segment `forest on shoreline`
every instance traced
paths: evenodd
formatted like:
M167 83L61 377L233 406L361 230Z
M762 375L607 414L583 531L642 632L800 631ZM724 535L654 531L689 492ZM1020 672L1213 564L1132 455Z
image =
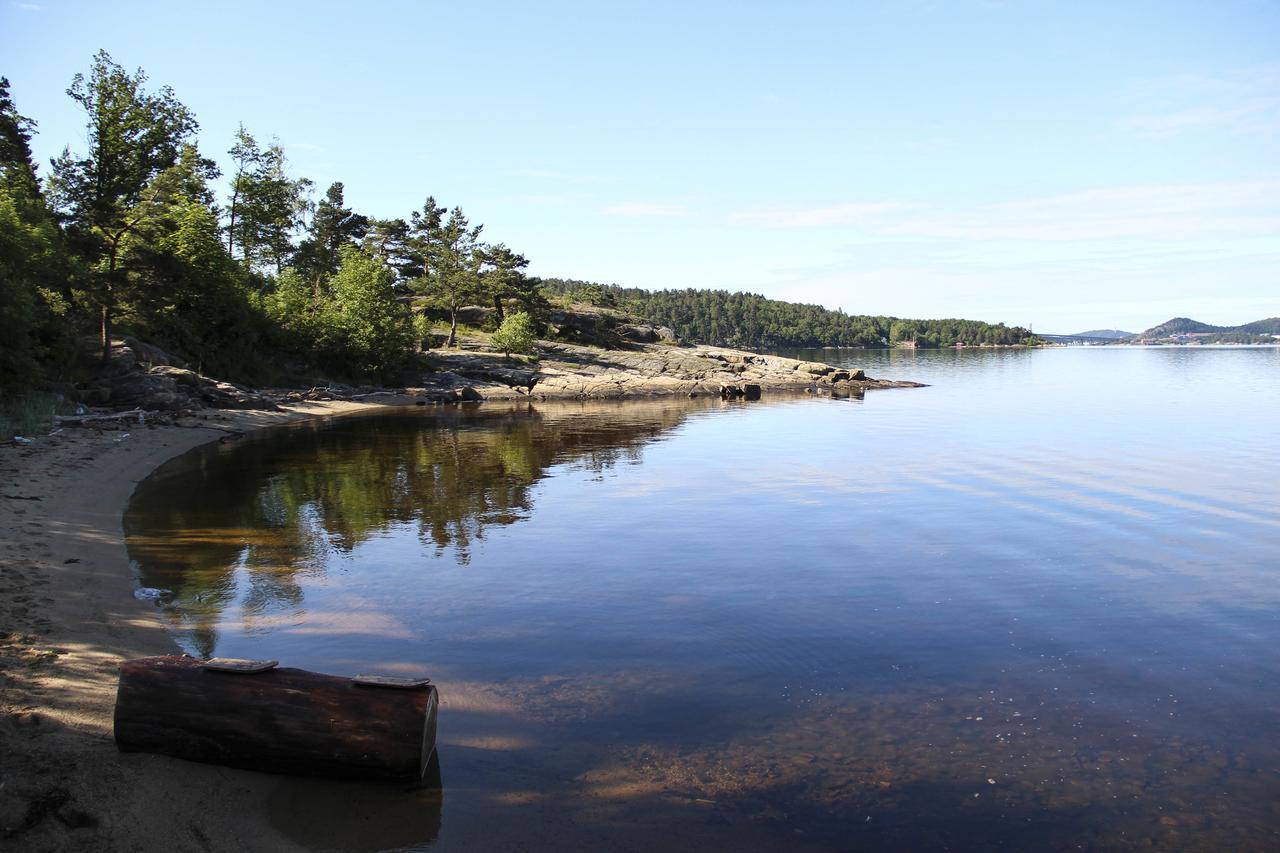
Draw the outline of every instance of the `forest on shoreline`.
M811 304L785 302L750 293L688 288L655 291L573 280L543 278L542 289L549 296L560 296L604 307L619 308L673 329L680 339L719 346L764 350L787 348L856 347L874 348L901 345L910 342L919 347L1002 345L1032 345L1042 343L1026 328L959 319L918 320L888 316L852 315Z
M528 258L502 243L489 243L460 207L447 208L431 197L406 217L382 219L357 212L345 203L343 182L331 183L317 201L313 182L291 174L284 149L240 127L227 151L231 166L226 174L197 147L198 120L168 86L150 90L143 70L129 72L100 50L87 73L74 75L67 92L84 113L86 150L64 149L42 176L29 146L38 124L20 113L5 78L0 78L0 319L7 336L0 354L0 394L12 397L40 387L72 395L77 378L110 358L111 340L127 334L159 347L201 373L252 384L285 384L318 374L391 383L411 375L437 323L449 323L445 346L455 344L461 306L491 306L493 329L518 316L537 334L554 335L549 297L621 309L675 330L684 341L757 349L806 346L890 346L911 340L920 346L1034 343L1028 330L963 320L911 320L853 315L741 293L690 289L652 291L528 276Z

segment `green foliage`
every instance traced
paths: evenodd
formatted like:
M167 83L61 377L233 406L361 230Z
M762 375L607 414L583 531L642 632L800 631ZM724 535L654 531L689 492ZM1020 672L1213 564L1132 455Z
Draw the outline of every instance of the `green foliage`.
M485 301L487 297L485 282L481 274L485 248L478 240L484 226L472 226L460 207L453 208L448 214L429 196L421 213L415 212L412 217L410 243L417 256L422 259L422 275L409 284L413 291L426 297L431 304L447 312L450 320L450 334L445 346L455 346L458 322L457 310L464 305Z
M77 158L67 148L55 162L50 187L55 206L64 216L77 251L96 272L90 294L100 309L102 357L106 361L118 303L129 296L127 272L121 268L121 253L130 237L162 208L155 179L178 162L183 142L199 129L194 117L167 86L152 95L142 88L147 76L140 70L130 75L103 50L96 55L89 77L77 74L67 92L85 111L88 152Z
M0 76L0 186L9 191L13 198L30 200L40 198L40 189L30 149L30 141L35 125L32 120L18 113L9 91L9 80Z
M220 209L211 186L219 169L192 144L197 120L167 86L149 92L143 71L128 72L100 51L86 74L75 76L67 93L85 113L85 151L65 151L55 162L46 200L29 151L34 122L17 113L6 80L0 79L0 321L7 339L0 351L0 388L12 392L37 386L59 365L68 364L81 335L96 324L105 360L112 336L124 331L156 344L204 372L239 379L271 374L280 356L288 356L289 372L317 368L348 376L388 375L406 363L430 330L429 316L413 317L401 298L419 293L421 307L449 313L455 333L458 308L470 304L494 305L500 317L509 305L519 308L536 329L548 310L537 283L523 275L528 260L504 246L480 243L481 225L472 225L458 207L448 211L431 199L409 218L372 220L346 206L343 183L333 183L315 209L300 243L296 238L310 207L310 181L289 177L280 145L263 146L241 126L229 150L233 166L225 206Z
M229 151L235 166L227 212L228 222L226 230L227 252L234 257L238 246L240 259L246 270L262 267L273 267L278 273L293 249L290 239L301 223L307 204L306 199L312 185L308 179L290 179L285 170L285 153L278 144L261 149L252 135L242 126L237 130L236 141Z
M404 364L414 338L413 323L407 308L398 302L393 291L394 275L386 265L353 246L343 246L340 251L340 269L330 284L333 299L326 304L321 316L321 333L331 348L343 351L352 359L359 371L383 375Z
M408 283L423 276L425 260L416 249L409 223L401 218L389 219L369 219L369 227L361 243L364 250L387 265L395 275L397 291L407 289Z
M690 289L653 291L561 279L546 279L540 282L545 293L567 296L599 305L615 304L658 324L671 327L681 339L715 345L765 349L832 346L879 347L912 340L925 347L991 344L1017 344L1035 341L1027 329L967 320L906 320L891 317L851 315L814 305L790 303L741 292Z
M69 306L65 291L70 268L61 234L41 192L28 144L35 123L19 114L10 96L8 80L0 77L0 326L5 338L0 350L0 390L17 391L35 386L41 375L40 363L61 362L70 336L63 320Z
M297 270L287 267L275 281L275 286L262 300L265 312L284 338L296 342L312 342L318 334L311 287Z
M544 331L551 307L542 292L539 280L528 277L524 272L529 262L524 256L514 252L503 244L482 247L481 284L493 300L497 322L500 326L505 318L506 302L514 302L518 309L529 316L535 331Z
M17 435L30 436L48 433L52 429L55 415L72 413L75 407L60 395L44 392L32 392L17 396L0 396L0 440L7 439Z
M50 241L39 227L25 222L19 214L14 200L7 189L0 189L0 329L4 329L5 343L0 349L0 389L13 389L27 387L38 372L37 356L39 349L37 339L38 315L37 290L28 273L30 262L38 263L50 253Z
M327 190L325 199L320 202L316 209L306 238L298 248L294 262L297 269L319 290L327 278L335 274L342 262L342 249L365 236L369 223L368 218L345 206L343 182L335 182Z
M533 349L536 339L536 334L533 320L527 313L520 311L507 316L499 328L491 337L491 343L497 348L503 351L508 356L512 353L528 353Z
M617 288L609 287L593 283L586 285L574 295L581 301L597 307L614 308L618 306L618 299L616 293Z
M170 213L174 230L160 240L145 301L138 308L139 333L191 362L196 371L227 375L244 376L259 373L257 345L263 337L262 322L242 290L236 266L222 245L216 218L209 208L194 199L176 203Z

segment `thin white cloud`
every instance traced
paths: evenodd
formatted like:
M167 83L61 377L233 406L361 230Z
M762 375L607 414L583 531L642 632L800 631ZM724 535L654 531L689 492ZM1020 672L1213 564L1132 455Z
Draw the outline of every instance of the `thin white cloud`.
M896 251L908 240L914 257L953 262L961 248L981 243L983 257L1002 256L1033 264L1036 257L1059 260L1087 256L1186 253L1255 257L1280 251L1280 178L1267 177L1259 180L1105 187L1047 196L976 205L954 207L890 201L811 208L752 209L731 214L731 220L776 229L821 229L839 226L854 228L844 236L857 240L857 253L862 258Z
M1146 136L1165 137L1192 131L1218 130L1230 133L1280 133L1280 63L1272 62L1216 74L1188 73L1137 82L1130 87L1129 98L1139 111L1119 120L1120 127Z
M812 228L845 226L865 223L884 214L901 211L912 206L901 202L855 202L830 206L810 208L755 208L739 211L730 215L734 220L770 228Z
M40 4L24 2L11 2L11 6L14 8L25 11L41 11L42 7Z
M684 208L677 205L633 201L620 203L603 208L602 212L608 215L662 218L679 218L688 216L689 212Z
M1125 238L1173 241L1280 236L1280 180L1272 180L1102 188L1035 199L993 204L913 218L887 224L878 232L883 235L956 240L1077 241Z

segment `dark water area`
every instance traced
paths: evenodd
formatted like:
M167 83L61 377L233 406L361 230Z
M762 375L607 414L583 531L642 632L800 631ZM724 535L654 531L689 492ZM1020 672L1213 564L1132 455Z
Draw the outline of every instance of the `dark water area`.
M862 401L780 398L754 403L690 400L433 408L296 426L197 451L167 465L140 486L125 521L139 583L177 593L165 611L179 644L192 654L264 658L335 674L426 672L440 688L440 793L283 781L275 807L283 830L314 849L1073 849L1278 850L1280 839L1280 348L1106 348L1045 350L809 351L802 356L866 369L871 376L929 382L929 388L869 392Z

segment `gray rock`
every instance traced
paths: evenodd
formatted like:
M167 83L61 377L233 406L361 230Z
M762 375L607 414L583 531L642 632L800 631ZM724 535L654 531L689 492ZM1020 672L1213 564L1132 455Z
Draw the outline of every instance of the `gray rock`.
M453 402L477 402L483 399L482 395L473 387L469 386L454 389L448 393L447 398Z
M637 324L621 324L614 329L621 337L627 340L639 343L653 343L660 339L658 332L653 326Z
M177 383L172 377L133 372L111 377L108 381L110 394L107 402L111 405L123 408L141 408L145 410L174 410L182 408L189 399L187 395L179 392Z
M496 314L495 309L491 307L481 306L464 306L458 308L457 317L459 323L476 326L482 325Z
M814 376L825 376L836 369L830 365L812 362L797 362L794 369L799 372L804 372Z
M153 367L147 371L149 375L171 377L179 385L195 389L200 388L202 384L212 385L213 381L201 376L193 371L171 366L161 365Z

